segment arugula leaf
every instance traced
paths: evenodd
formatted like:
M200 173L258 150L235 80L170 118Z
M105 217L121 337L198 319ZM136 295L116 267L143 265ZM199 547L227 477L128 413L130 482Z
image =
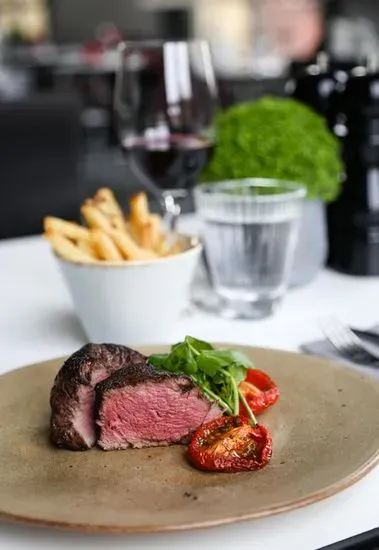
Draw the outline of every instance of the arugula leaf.
M228 369L228 373L229 372L236 382L238 384L245 380L246 379L247 371L248 370L245 366L234 363L236 364L232 364Z
M240 381L244 380L246 377L246 370L253 365L247 356L241 352L233 350L210 350L212 351L205 350L198 356L197 361L199 368L208 375L212 377L222 368L234 366L234 372L237 372L235 365L238 366L238 370ZM242 372L243 368L245 372Z
M177 345L174 350L169 356L167 360L168 368L171 372L184 373L189 375L195 373L198 369L195 357L193 353L185 341Z
M212 345L206 342L187 335L184 340L172 346L170 354L156 354L149 357L149 362L159 369L179 374L184 374L190 377L210 401L216 401L227 414L238 415L241 396L238 385L246 378L247 370L254 365L244 353L237 350L223 349L214 349ZM256 422L252 410L248 411L252 423Z
M197 358L197 362L199 369L212 378L216 375L216 373L226 364L223 362L218 359L213 357L209 357L206 352L202 352Z
M165 364L169 354L154 354L149 357L149 363L150 363L158 369L161 370L161 369L168 370L166 369L165 368Z
M220 369L211 379L213 384L216 385L222 385L225 383L225 379L226 379L224 370Z
M171 346L171 351L173 351L182 344L182 342L178 342L180 343L177 343Z
M225 357L229 357L231 362L244 366L247 368L253 368L254 365L248 356L242 352L238 350L220 350L218 351L223 352L225 353Z
M214 349L212 345L207 342L200 340L190 336L186 336L185 338L185 342L199 352L203 351L204 350L212 350Z

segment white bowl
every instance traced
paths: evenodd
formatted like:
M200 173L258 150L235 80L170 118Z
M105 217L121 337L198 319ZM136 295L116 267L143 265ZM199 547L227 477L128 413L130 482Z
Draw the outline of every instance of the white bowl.
M200 256L202 247L198 241L188 237L183 237L188 242L188 249L176 255L151 261L139 261L109 264L99 262L92 264L73 263L58 257L61 271L70 291L77 314L90 341L96 343L134 344L155 343L170 339L171 332L190 299L190 288Z

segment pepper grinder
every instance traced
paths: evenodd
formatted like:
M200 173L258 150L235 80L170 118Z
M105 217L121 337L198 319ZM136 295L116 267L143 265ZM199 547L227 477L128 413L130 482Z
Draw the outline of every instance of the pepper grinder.
M327 263L331 268L347 274L364 276L379 275L379 83L378 60L375 55L369 55L364 64L357 66L350 72L343 92L340 97L340 117L339 128L343 126L342 153L345 169L345 175L341 193L337 200L328 207L329 258Z
M286 89L288 94L295 99L307 105L325 118L331 131L332 131L335 124L335 114L334 93L338 83L336 75L331 66L329 55L323 51L317 55L316 62L304 68L296 77L288 83Z

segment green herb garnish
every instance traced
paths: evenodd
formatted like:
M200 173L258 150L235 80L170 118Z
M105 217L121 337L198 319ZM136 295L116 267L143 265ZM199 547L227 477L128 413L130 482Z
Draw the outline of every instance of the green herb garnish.
M239 415L240 400L243 402L252 424L257 424L254 415L239 389L239 384L246 379L247 370L254 366L248 357L240 351L227 349L216 349L210 344L187 335L185 340L172 346L170 354L157 354L149 356L149 362L159 370L163 370L178 374L188 375L209 400L217 403L228 415Z

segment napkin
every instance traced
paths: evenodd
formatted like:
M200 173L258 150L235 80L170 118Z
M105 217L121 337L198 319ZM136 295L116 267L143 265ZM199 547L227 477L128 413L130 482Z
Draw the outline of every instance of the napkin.
M313 355L330 359L357 369L363 373L371 374L372 375L379 379L379 368L374 368L363 365L359 365L346 359L346 358L339 353L329 341L325 339L306 343L300 346L300 350L306 354ZM370 330L379 334L379 325L378 325L371 328Z

